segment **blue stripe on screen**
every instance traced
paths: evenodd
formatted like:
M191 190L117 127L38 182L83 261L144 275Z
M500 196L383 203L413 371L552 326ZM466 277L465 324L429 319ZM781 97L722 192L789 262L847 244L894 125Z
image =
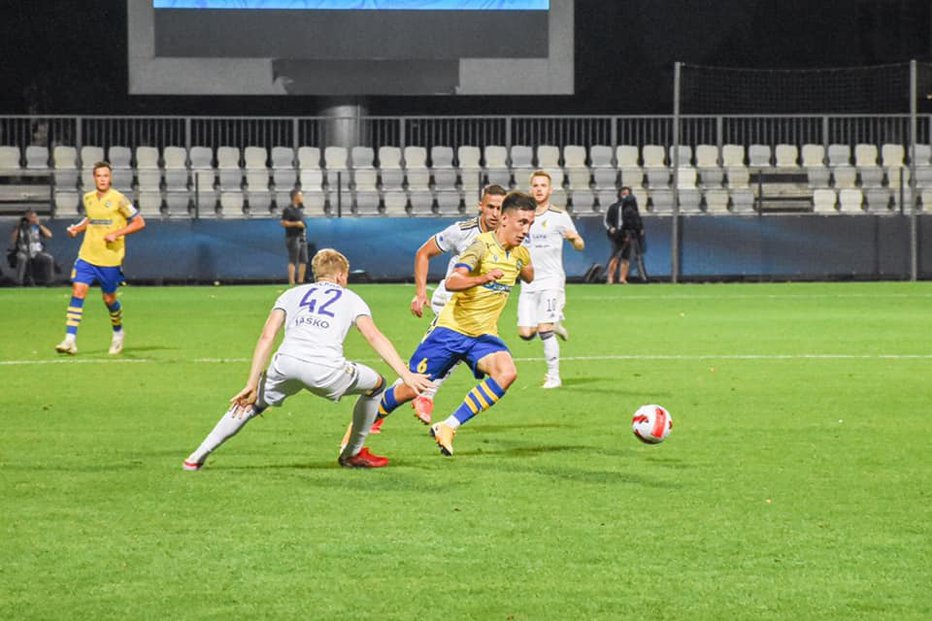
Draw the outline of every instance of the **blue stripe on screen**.
M335 10L481 10L491 11L514 10L549 10L550 0L153 0L153 8L158 9L255 9L294 10L314 9Z

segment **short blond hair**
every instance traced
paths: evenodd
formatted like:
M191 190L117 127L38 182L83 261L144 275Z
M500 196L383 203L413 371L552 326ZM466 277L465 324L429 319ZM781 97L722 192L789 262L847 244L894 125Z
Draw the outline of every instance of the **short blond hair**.
M534 170L529 177L529 183L532 183L534 177L544 177L548 179L548 183L552 186L552 177L547 171L543 170Z
M311 262L312 271L316 281L326 277L333 277L343 273L349 274L349 261L343 254L332 248L325 248L318 251L314 256Z

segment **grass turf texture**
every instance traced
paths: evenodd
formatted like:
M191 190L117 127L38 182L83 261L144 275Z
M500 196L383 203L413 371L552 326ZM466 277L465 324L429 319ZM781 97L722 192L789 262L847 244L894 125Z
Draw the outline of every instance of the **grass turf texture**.
M454 459L443 458L405 405L368 444L393 459L389 469L353 472L336 466L337 445L351 413L352 400L335 405L303 393L252 422L194 474L181 471L181 460L205 437L245 378L253 345L278 287L128 288L123 291L128 347L118 362L108 358L109 323L98 293L89 296L75 358L57 358L51 347L61 338L68 295L66 289L0 290L2 414L0 441L0 618L109 618L606 619L928 619L932 614L930 433L932 288L929 283L844 284L573 286L568 289L570 341L562 344L564 388L540 391L544 370L541 344L514 337L515 298L500 324L518 362L519 378L503 401L459 431ZM414 349L427 324L407 313L412 286L356 286L404 358ZM630 414L649 401L666 405L674 419L673 433L662 446L640 445L630 432ZM439 394L434 418L445 417L475 382L461 367ZM346 353L388 373L354 331Z

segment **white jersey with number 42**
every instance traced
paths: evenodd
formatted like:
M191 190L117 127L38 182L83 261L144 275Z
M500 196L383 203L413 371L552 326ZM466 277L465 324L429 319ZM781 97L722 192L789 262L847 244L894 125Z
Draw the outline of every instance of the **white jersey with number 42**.
M290 289L281 295L272 307L285 312L284 338L277 352L288 356L320 365L341 368L345 365L343 343L351 326L355 325L357 318L362 315L371 316L371 310L359 295L334 283L318 282Z
M569 214L564 211L550 207L545 213L536 216L529 233L523 243L529 248L534 269L534 280L530 283L522 283L522 292L529 292L565 288L565 273L563 265L563 248L566 241L563 235L568 231L578 235L577 230Z

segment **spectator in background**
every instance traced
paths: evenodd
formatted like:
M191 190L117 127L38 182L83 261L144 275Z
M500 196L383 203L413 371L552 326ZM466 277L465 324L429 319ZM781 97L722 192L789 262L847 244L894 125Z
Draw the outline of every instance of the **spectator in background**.
M645 233L642 220L640 216L636 198L632 193L630 187L624 185L620 190L618 196L619 200L609 206L605 214L603 222L612 245L612 252L607 269L607 284L613 284L620 264L620 284L626 284L629 272L631 258L638 261L639 273L642 280L646 280L642 257L644 247Z
M303 196L301 191L297 189L292 189L290 195L291 203L283 209L280 221L281 226L285 228L285 239L288 256L288 275L289 285L301 284L305 282L306 268L309 259L306 229L303 207Z
M11 231L11 248L15 250L15 277L17 285L21 286L26 283L27 278L35 284L51 284L53 276L54 260L51 254L45 252L43 239L53 237L52 232L40 222L37 213L33 210L29 210L19 219L17 226ZM40 274L38 279L33 280L33 274Z

